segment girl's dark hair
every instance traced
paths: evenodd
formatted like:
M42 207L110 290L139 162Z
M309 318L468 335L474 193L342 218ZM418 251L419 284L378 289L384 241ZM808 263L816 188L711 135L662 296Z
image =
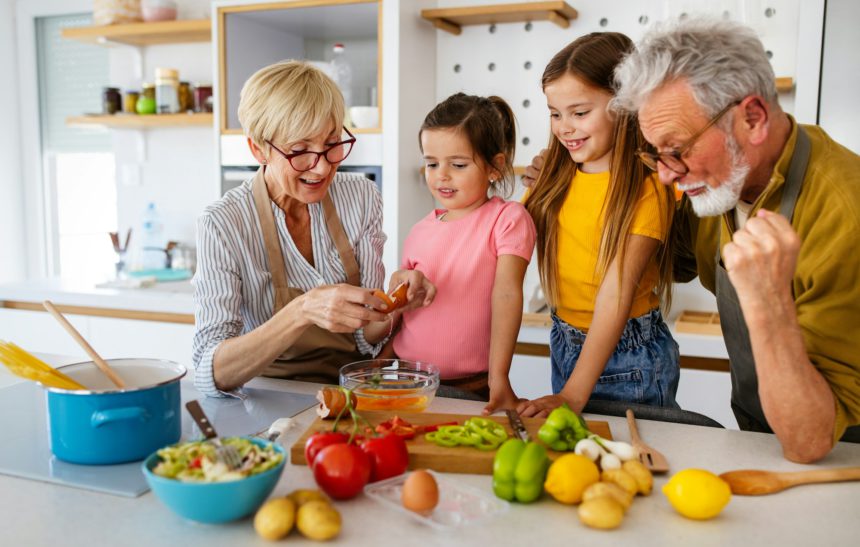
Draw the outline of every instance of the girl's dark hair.
M603 207L604 227L601 238L598 264L599 274L604 275L613 259L617 258L619 280L622 274L625 250L629 239L635 208L646 186L651 184L660 198L661 215L670 227L674 210L674 197L671 191L667 191L635 155L635 151L646 144L635 115L616 112L615 117L612 154L610 160L610 187ZM525 204L537 227L538 264L545 295L552 307L559 301L558 280L558 215L577 167L567 151L554 135L550 134L548 149L543 168L526 199ZM635 48L634 44L626 35L614 32L597 32L582 36L558 52L547 65L542 77L542 88L569 74L588 85L615 95L614 71L623 58ZM657 292L667 310L671 303L672 263L672 230L657 252L659 276Z
M513 191L514 183L513 159L516 143L515 118L512 109L502 98L496 96L484 97L456 93L438 104L425 118L418 135L419 147L421 147L421 135L425 130L436 129L455 129L465 136L475 153L486 165L499 171L502 177L490 186L495 193L508 198ZM493 159L500 153L504 155L504 165L498 165Z

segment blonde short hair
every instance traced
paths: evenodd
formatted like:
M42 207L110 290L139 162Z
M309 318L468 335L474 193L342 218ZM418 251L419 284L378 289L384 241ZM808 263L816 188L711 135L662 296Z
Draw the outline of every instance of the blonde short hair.
M313 137L329 129L330 124L337 130L343 125L345 107L343 97L335 82L322 71L305 62L289 60L279 62L260 69L245 82L241 91L238 116L244 132L255 144L264 150L269 150L266 141L283 143Z

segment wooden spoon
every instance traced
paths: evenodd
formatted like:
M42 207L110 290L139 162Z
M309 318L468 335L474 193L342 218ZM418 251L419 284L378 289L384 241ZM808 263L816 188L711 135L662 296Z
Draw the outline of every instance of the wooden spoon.
M732 471L721 474L720 477L728 483L733 494L740 495L764 495L778 492L791 487L804 484L860 480L860 467L846 467L841 468L794 472L774 472L762 470L744 470Z
M119 376L95 351L90 345L50 301L46 300L42 304L48 312L54 317L85 351L95 363L98 367L118 388L123 389L127 386Z

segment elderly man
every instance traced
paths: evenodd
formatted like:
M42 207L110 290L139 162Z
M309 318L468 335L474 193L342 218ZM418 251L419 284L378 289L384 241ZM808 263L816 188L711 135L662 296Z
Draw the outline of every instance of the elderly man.
M646 165L658 173L663 184L674 184L685 193L676 216L676 280L688 281L698 275L703 285L715 294L731 365L732 408L742 429L776 433L789 460L809 463L825 456L851 425L860 424L860 255L855 248L860 226L860 157L835 142L820 127L800 125L778 105L773 72L764 49L752 29L729 21L701 19L673 22L652 30L616 70L617 106L637 113L643 133L651 147L637 154ZM847 436L856 436L859 428L850 428Z

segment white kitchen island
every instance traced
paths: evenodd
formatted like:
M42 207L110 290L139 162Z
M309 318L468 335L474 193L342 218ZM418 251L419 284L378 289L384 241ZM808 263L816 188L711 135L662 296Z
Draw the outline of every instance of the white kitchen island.
M770 496L734 498L718 518L702 522L689 520L675 513L660 490L669 475L656 477L653 495L636 499L618 530L597 532L580 524L575 507L558 504L546 495L532 505L513 504L505 515L451 532L440 532L390 510L363 495L348 501L335 503L344 520L341 535L330 543L381 547L411 545L539 546L572 545L690 546L855 545L860 537L860 482L801 486ZM223 525L205 525L183 520L171 512L150 492L134 499L0 475L0 527L4 545L28 546L157 545L206 546L273 545L256 536L250 518ZM811 467L786 462L773 435L644 421L640 421L640 432L645 439L666 454L673 472L694 466L718 473L734 469L798 470L860 465L860 445L841 443L825 460ZM309 468L288 463L273 495L283 495L295 489L316 487ZM428 409L433 412L480 413L481 403L436 398ZM318 385L260 378L251 382L254 387L313 394ZM315 418L313 408L297 416L298 425L280 440L287 450ZM491 493L491 477L478 475L446 475L459 482ZM623 418L589 416L608 421L615 439L630 440ZM283 544L315 544L294 531ZM0 372L0 385L8 385L17 381L4 370ZM58 364L69 360L61 357L45 357Z

